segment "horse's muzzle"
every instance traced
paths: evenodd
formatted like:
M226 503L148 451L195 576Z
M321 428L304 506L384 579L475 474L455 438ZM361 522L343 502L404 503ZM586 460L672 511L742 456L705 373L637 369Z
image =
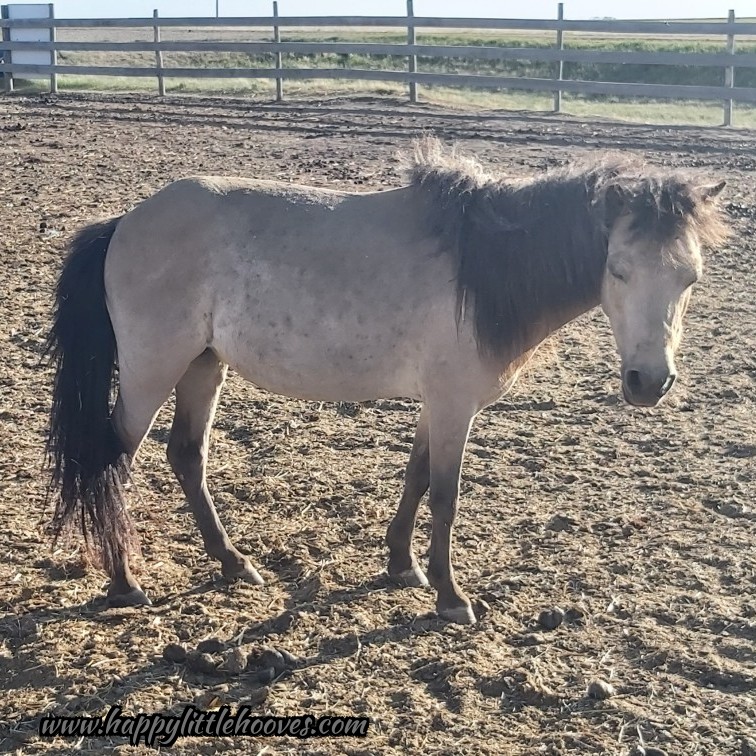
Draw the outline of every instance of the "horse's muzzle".
M674 373L655 374L634 369L626 369L623 374L623 394L626 401L631 405L645 407L655 407L672 387L677 377Z

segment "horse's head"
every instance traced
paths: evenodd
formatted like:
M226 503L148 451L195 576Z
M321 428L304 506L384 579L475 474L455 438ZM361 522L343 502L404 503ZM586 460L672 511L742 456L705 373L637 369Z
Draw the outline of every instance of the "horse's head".
M717 197L725 185L724 181L714 185L700 186L677 177L660 179L625 180L607 188L606 202L610 212L607 262L603 279L601 299L603 309L610 321L622 362L621 373L624 398L632 405L656 407L676 380L675 354L681 339L683 318L688 306L692 287L700 277L702 269L701 247L722 243L727 234L717 206Z

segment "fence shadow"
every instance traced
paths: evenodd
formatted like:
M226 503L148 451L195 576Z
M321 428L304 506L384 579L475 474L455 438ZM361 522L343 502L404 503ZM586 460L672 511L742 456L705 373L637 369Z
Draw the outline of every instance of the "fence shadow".
M463 113L445 110L436 106L413 105L391 98L389 107L381 98L334 98L325 102L300 100L284 104L266 101L213 98L176 97L162 98L147 95L99 96L78 94L17 100L24 109L47 108L65 113L68 118L91 119L94 104L99 119L173 127L210 127L228 131L299 134L306 139L346 136L404 141L422 134L435 132L456 141L480 140L499 145L569 148L616 149L647 150L652 143L656 152L685 153L700 156L742 153L744 141L750 133L709 126L639 124L596 118L587 123L578 118L564 115L523 111L480 111Z

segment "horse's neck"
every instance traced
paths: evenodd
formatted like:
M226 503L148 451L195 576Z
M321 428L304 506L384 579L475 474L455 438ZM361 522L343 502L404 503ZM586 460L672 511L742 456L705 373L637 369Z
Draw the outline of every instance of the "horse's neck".
M600 304L600 287L590 299L584 296L585 292L581 292L581 296L571 301L566 301L558 310L545 306L540 318L536 318L523 334L522 343L517 346L514 354L510 355L511 358L517 358L522 354L529 352L562 327Z
M606 252L598 245L594 248L583 248L539 249L539 253L545 255L544 269L548 269L548 255L553 255L553 267L559 270L559 275L546 275L531 283L529 293L534 302L529 308L531 316L523 334L522 352L529 351L565 325L600 304L601 298L601 285ZM563 239L568 240L573 238L569 228L564 228ZM563 256L562 260L557 259L559 255Z
M558 330L568 323L599 305L601 300L599 284L595 291L590 292L590 296L587 296L585 291L580 292L576 298L557 311L552 312L553 319L549 326L549 331L547 336Z
M602 220L594 216L590 194L584 182L572 179L563 183L546 182L514 188L493 188L485 186L469 195L458 233L460 260L457 281L458 301L471 302L477 340L481 351L504 362L516 360L569 321L598 304L606 256L606 242Z

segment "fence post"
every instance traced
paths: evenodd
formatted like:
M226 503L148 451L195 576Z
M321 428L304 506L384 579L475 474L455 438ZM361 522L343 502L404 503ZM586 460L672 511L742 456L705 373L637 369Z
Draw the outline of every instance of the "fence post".
M407 34L407 44L414 46L416 43L416 30L412 20L414 16L413 0L407 0L407 15L408 19ZM416 73L417 69L417 56L414 54L408 54L408 70L410 74ZM414 81L409 81L409 94L410 102L417 103L417 83Z
M157 76L158 84L158 92L161 97L165 96L165 85L164 78L162 74L163 64L163 58L162 51L159 46L161 39L160 27L156 22L153 27L154 35L154 41L157 46L155 51L156 65L158 72ZM158 9L153 9L153 17L156 21L159 18Z
M283 80L279 75L276 79L276 101L280 103L283 99ZM275 54L275 68L280 71L283 67L283 59L281 51L277 50ZM276 24L273 29L275 43L280 44L281 40L280 27ZM273 14L274 18L278 18L279 13L277 0L273 0Z
M555 113L561 113L562 97L562 93L561 89L554 90L554 104L553 109ZM563 37L563 31L561 27L557 29L556 42L556 49L560 51L564 50ZM560 58L557 63L556 80L561 82L563 79L563 60ZM559 22L563 21L564 15L564 3L559 1L557 19Z
M58 88L57 73L53 72L50 76L50 90L51 94L58 94ZM57 41L57 31L55 26L51 26L49 34L50 41L54 43ZM57 65L57 50L53 49L51 52L51 62L53 66ZM55 16L53 3L49 3L49 19L54 20Z
M724 126L732 126L733 108L733 100L729 99L724 101ZM725 87L730 88L734 88L734 66L730 65L725 68ZM731 55L735 54L735 36L733 32L727 35L727 53ZM728 24L734 24L735 20L735 11L731 9L728 14Z
M9 93L13 91L13 74L10 72L5 72L3 76L4 92ZM2 41L10 41L10 27L3 27L2 32ZM2 5L0 8L0 16L3 19L7 19L9 14L7 5ZM3 57L4 63L7 65L11 63L12 56L9 51L4 50Z

